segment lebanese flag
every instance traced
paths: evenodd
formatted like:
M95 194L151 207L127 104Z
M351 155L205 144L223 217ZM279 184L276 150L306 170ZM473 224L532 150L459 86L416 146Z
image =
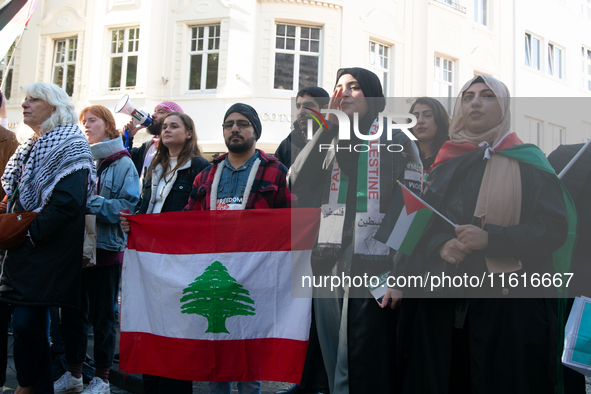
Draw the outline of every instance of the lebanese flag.
M299 208L229 211L195 211L129 216L131 229L123 266L120 353L120 368L128 373L142 373L184 380L222 382L264 380L299 383L306 353L310 326L311 288L303 288L302 277L312 275L310 265L311 250L318 230L320 215L318 209Z
M433 213L430 207L421 199L403 185L397 182L398 186L395 191L393 199L383 220L379 230L376 234L375 239L406 255L411 255L429 222Z

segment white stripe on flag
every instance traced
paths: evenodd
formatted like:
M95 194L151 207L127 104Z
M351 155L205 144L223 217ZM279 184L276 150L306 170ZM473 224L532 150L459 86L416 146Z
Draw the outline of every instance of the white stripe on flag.
M396 223L386 243L386 244L395 250L399 250L402 243L415 216L417 211L416 211L409 215L406 214L406 207L403 207L398 218Z
M219 339L286 338L304 341L308 339L310 319L311 288L307 298L291 298L291 282L301 280L301 275L311 275L310 262L311 250L297 251L202 254L186 255L167 255L126 249L123 270L121 332L144 332L167 337L210 340ZM229 333L206 333L208 326L207 319L201 315L181 313L181 299L183 290L199 276L215 261L220 261L227 269L229 274L250 293L248 297L255 301L256 316L236 316L227 318L225 324Z

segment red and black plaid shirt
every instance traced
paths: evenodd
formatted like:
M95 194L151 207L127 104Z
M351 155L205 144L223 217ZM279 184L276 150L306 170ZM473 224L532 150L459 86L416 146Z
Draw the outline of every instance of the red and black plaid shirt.
M289 208L293 205L295 206L296 197L290 193L286 185L287 168L274 157L265 153L261 150L257 150L261 161L246 205L246 209ZM187 207L184 210L210 210L211 189L215 174L219 164L226 158L227 154L224 154L213 160L211 165L204 170L195 178Z

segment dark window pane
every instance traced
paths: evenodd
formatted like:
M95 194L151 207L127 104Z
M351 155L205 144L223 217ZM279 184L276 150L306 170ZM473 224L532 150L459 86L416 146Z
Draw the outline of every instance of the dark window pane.
M201 38L205 37L204 36L204 27L200 27L198 28L199 32L198 37Z
M215 36L215 26L210 26L209 29L209 37L211 38Z
M136 87L137 68L138 56L128 56L127 67L126 83L126 87Z
M74 61L76 60L77 48L77 39L71 39L69 43L69 53L68 60L70 61Z
M279 49L285 49L285 38L281 37L277 37L276 40L276 48Z
M310 48L310 44L309 40L304 40L304 39L300 41L300 51L303 51L308 52Z
M6 100L9 100L11 96L12 84L13 69L10 69L7 74L6 81L4 89L4 93Z
M196 40L191 40L191 49L189 50L194 51L196 50Z
M275 53L275 65L274 88L277 89L282 89L293 90L294 57L294 54L289 54Z
M192 37L194 40L197 36L197 28L192 28Z
M215 48L213 49L219 49L220 45L220 39L219 37L215 39Z
M287 25L287 36L290 37L295 37L296 35L296 26Z
M136 30L136 40L139 40L140 36L140 29L138 28L134 29Z
M121 75L122 61L122 57L115 57L111 59L111 73L110 88L119 88L121 83Z
M76 65L68 65L67 71L66 90L65 88L66 92L69 96L72 96L74 87L75 66Z
M117 43L117 53L123 53L123 47L124 49L123 42L123 41Z
M134 50L134 41L129 41L128 44L128 52L133 52Z
M301 89L305 87L314 86L318 86L318 62L319 58L314 56L300 56L300 66L299 85L298 89Z
M64 66L57 66L59 67L55 67L54 70L53 83L59 86L60 87L62 87L64 70Z
M288 38L286 44L286 49L290 50L294 50L295 48L295 39Z
M311 38L317 40L321 37L319 37L320 29L314 28L312 29L311 30Z
M114 41L111 45L111 53L116 53L116 44Z
M310 52L318 53L319 51L319 41L312 41L311 44Z
M285 36L285 27L287 26L279 24L278 26L277 24L277 33L275 33L279 36Z
M198 51L202 51L203 49L203 44L204 40L203 38L199 38L197 41L197 49Z
M301 38L309 38L310 34L310 28L301 27Z
M134 40L135 34L135 29L129 29L129 40Z
M63 41L59 41L55 44L57 45L55 60L55 62L60 63L64 62L63 61L63 49L64 43Z
M213 54L208 54L207 70L206 89L213 89L217 88L219 53Z
M201 75L202 59L202 55L192 55L190 65L190 73L189 90L196 90L200 89L201 83Z

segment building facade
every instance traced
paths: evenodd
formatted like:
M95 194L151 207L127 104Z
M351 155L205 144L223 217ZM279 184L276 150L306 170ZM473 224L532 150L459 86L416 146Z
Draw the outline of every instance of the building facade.
M225 151L220 124L226 109L235 102L244 102L256 108L263 122L263 131L259 146L270 153L289 132L292 121L292 99L301 86L319 85L331 93L338 68L356 66L372 69L381 77L386 96L403 98L400 111L407 111L413 97L426 96L439 97L450 112L460 87L476 73L492 75L506 83L514 97L531 98L546 97L569 98L567 107L591 104L591 3L585 0L326 0L41 0L14 54L13 64L7 68L7 56L0 64L0 73L4 76L10 126L16 130L23 128L21 104L25 85L39 81L58 83L70 95L78 110L92 104L102 104L111 109L124 94L129 94L134 105L151 113L155 105L164 100L176 101L195 120L200 143L204 151L213 154ZM591 121L585 113L572 117L561 113L553 116L534 107L520 112L513 120L515 130L524 141L536 143L547 153L560 143L583 142L591 137ZM116 114L117 125L121 127L130 119L126 115Z

